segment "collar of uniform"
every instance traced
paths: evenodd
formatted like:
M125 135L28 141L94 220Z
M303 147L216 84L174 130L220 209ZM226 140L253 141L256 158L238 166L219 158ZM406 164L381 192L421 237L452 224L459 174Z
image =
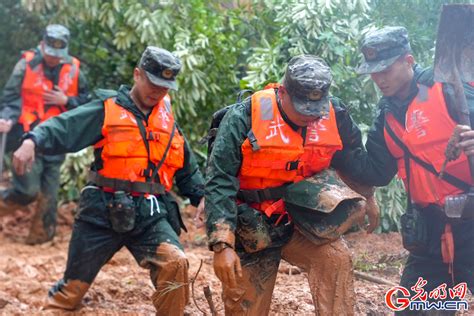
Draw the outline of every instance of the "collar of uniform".
M130 90L131 90L130 86L126 85L120 85L119 89L117 91L116 99L116 103L120 105L125 108L130 109L135 106L130 96Z
M403 100L401 100L395 97L382 97L379 103L379 107L383 111L392 113L397 120L404 126L405 122L405 115L408 107L418 93L418 84L424 72L422 68L418 65L416 63L413 67L414 73L413 79L411 83L408 97ZM426 80L426 78L423 79Z
M134 114L136 116L143 119L143 120L147 120L152 111L151 110L147 116L145 116L145 114L141 111L140 111L133 101L130 96L131 87L127 85L121 85L118 90L117 93L116 101L115 102Z
M278 94L278 90L276 89L275 88L275 92L277 103L278 109L284 121L295 131L296 131L301 127L297 125L290 120L285 112L283 111L281 103L281 100Z
M33 54L35 54L33 58L29 63L30 67L34 68L41 63L42 63L43 60L41 52L39 48L39 47L36 48L31 50L35 53Z

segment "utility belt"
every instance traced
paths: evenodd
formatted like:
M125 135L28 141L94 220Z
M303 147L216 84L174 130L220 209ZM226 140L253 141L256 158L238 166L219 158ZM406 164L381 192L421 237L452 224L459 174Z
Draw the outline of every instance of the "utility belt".
M237 195L238 201L238 211L236 233L238 242L244 249L248 253L253 253L271 247L280 247L287 243L292 233L292 229L291 220L285 208L283 197L286 191L287 184L280 186L271 188L250 190L239 190Z
M135 195L147 194L156 195L160 195L166 193L165 187L159 183L145 182L133 182L131 181L112 178L105 177L93 171L89 171L88 178L89 181L94 183L98 186L103 188L105 192L106 191L114 192L117 191L123 191Z
M268 188L264 189L246 190L239 190L237 194L237 198L247 203L261 203L265 201L272 200L277 200L282 198L286 191L288 184L286 184L276 187Z
M237 198L242 201L246 203L250 206L263 213L270 219L273 215L279 215L275 223L275 227L276 226L281 223L283 218L288 215L288 220L285 224L289 224L291 221L287 212L286 213L283 197L289 184L286 184L276 187L262 189L248 190L239 190L237 194Z
M429 231L431 223L429 223L429 218L435 218L440 222L444 224L444 231L441 235L441 252L443 263L448 264L448 272L452 275L453 269L455 248L454 239L452 232L452 224L460 221L447 217L443 209L438 205L429 205L426 207L421 207L413 203L402 216L401 219L401 231L403 246L412 253L418 255L428 255L430 251L431 243L436 241L431 240Z
M150 200L150 216L154 216L155 210L160 213L159 205L155 195L166 194L165 187L158 183L135 182L124 180L105 177L96 172L90 171L88 175L88 180L105 192L113 193L113 198L106 206L109 212L109 217L113 230L119 233L125 233L131 231L135 226L136 208L136 204L132 196L144 196Z

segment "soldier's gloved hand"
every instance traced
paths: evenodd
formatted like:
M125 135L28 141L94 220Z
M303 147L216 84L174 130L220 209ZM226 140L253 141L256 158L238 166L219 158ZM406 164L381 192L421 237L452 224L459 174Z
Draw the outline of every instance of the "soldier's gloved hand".
M368 216L369 224L366 230L367 230L368 233L372 233L379 225L380 221L380 211L374 195L371 195L373 196L367 198L366 205L366 215Z
M203 216L205 207L205 201L204 197L203 197L200 202L196 210L196 211L195 215L193 219L194 223L197 228L200 228L204 226L204 220Z
M0 119L0 133L7 133L11 130L12 124L12 120Z
M463 126L459 126L458 127L461 131L461 140L457 145L457 147L462 149L466 155L470 156L474 155L474 131L468 126Z
M222 249L214 250L214 258L213 262L215 274L224 285L231 288L235 288L237 285L237 280L236 276L242 279L242 270L241 266L240 259L234 249L230 247L226 247Z
M35 143L30 139L25 139L22 144L13 154L13 166L15 170L18 175L23 175L27 172L30 172L35 158Z
M56 85L54 90L52 90L44 92L43 97L44 102L48 105L63 105L63 106L67 104L68 98L64 92Z

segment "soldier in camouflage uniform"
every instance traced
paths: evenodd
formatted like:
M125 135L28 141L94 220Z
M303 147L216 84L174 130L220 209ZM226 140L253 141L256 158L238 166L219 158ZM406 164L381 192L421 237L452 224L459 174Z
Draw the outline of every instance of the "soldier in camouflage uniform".
M12 151L18 148L20 139L23 133L30 130L43 121L66 110L73 109L89 100L89 93L87 83L81 69L79 60L68 55L68 45L70 37L69 30L61 25L50 25L46 27L43 39L37 48L23 52L22 57L15 67L3 91L0 113L0 133L8 133L7 151ZM64 155L39 155L29 173L23 175L19 175L13 171L12 188L0 192L0 214L5 214L26 206L35 201L39 201L31 224L29 235L25 241L29 244L36 244L46 242L54 237L56 225L57 197L60 181L60 167L64 159Z
M458 121L458 117L452 86L435 82L432 69L423 69L417 65L411 51L407 30L403 27L385 27L368 33L360 43L364 59L358 71L362 74L369 74L383 94L378 105L380 112L369 132L366 144L367 152L357 148L351 155L352 168L347 171L349 175L368 185L386 186L396 174L403 180L407 191L408 207L401 220L403 243L410 253L402 275L400 284L408 289L415 285L420 276L429 282L423 287L427 293L444 283L448 288L465 281L472 292L474 288L474 221L470 219L452 222L445 216L444 209L447 197L462 194L472 186L467 159L465 155L447 164L443 178L438 177L445 159L445 150ZM470 110L471 122L474 122L474 83L464 83L464 89ZM473 154L471 145L474 132L467 132L461 136L465 139L457 146L466 150L466 154ZM404 310L406 314L422 314L422 312ZM455 250L450 255L448 248ZM445 314L455 314L447 310Z
M151 296L158 315L182 315L188 298L188 263L178 236L183 226L177 204L170 193L174 178L181 194L189 198L192 205L197 206L203 197L203 179L191 150L174 119L168 89L176 89L176 77L181 67L180 60L168 51L155 47L148 47L144 52L138 65L134 70L134 84L132 88L123 85L116 91L101 91L102 98L49 120L25 135L22 145L14 154L14 167L21 175L34 159L36 153L55 154L76 151L94 144L95 160L92 164L89 183L82 189L78 210L71 237L67 264L63 279L56 283L49 291L47 307L71 310L77 307L101 268L124 246L131 252L139 265L150 270L151 280L157 291Z
M362 145L360 132L340 100L328 95L332 79L329 68L323 60L311 55L302 55L293 58L289 63L282 83L255 93L243 102L230 107L222 121L208 162L206 178L206 204L207 228L210 249L214 251L214 271L223 284L223 298L227 315L264 315L268 314L279 263L282 258L306 271L317 315L351 315L355 304L350 254L341 236L355 222L364 218L367 209L373 230L377 225L378 211L370 189L364 197L347 187L329 167L343 170L351 167L345 153Z

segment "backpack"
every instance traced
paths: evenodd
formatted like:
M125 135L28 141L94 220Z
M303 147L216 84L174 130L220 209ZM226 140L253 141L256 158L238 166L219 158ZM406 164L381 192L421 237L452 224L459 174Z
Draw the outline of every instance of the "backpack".
M254 91L246 89L247 90L242 90L238 93L237 97L237 101L235 104L229 105L225 107L220 109L213 113L211 123L207 135L202 138L199 142L200 145L204 145L207 141L208 146L207 155L209 157L212 151L213 145L216 138L219 127L222 120L228 111L239 104L242 103L244 95L248 93L252 94Z

